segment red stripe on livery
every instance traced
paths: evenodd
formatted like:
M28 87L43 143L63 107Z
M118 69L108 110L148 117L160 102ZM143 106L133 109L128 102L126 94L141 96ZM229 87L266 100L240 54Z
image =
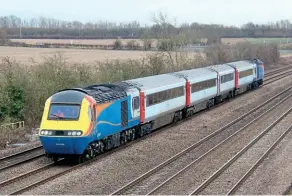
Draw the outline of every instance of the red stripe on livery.
M140 122L143 123L145 119L145 99L144 92L140 92Z
M186 83L186 105L189 106L190 106L190 91L191 91L190 87L190 83L188 80Z
M97 102L90 96L87 95L84 97L88 100L91 105L93 105Z

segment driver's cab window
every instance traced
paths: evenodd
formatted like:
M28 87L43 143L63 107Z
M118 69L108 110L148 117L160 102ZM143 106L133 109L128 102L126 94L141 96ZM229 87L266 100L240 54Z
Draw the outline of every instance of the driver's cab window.
M91 121L93 121L92 110L91 112L91 107L89 105L88 110L88 116Z

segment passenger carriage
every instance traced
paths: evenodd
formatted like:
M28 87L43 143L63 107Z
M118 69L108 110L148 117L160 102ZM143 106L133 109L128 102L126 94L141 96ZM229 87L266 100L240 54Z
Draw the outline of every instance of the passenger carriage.
M185 88L186 80L183 78L179 78L174 76L170 74L163 74L141 78L128 80L121 83L126 83L131 84L137 88L138 88L143 97L139 97L143 103L144 109L144 113L140 115L141 121L140 119L141 124L145 124L151 122L151 129L153 130L157 128L172 122L175 112L180 110L184 108L186 104L185 92Z
M188 92L190 92L185 96L189 96L189 103L187 103L187 106L193 106L192 108L188 109L192 113L199 111L207 107L212 107L213 104L214 106L214 99L217 95L217 74L215 71L207 69L208 68L201 68L197 69L194 69L176 72L172 74L177 76L178 77L184 77L187 83L186 88L188 88Z

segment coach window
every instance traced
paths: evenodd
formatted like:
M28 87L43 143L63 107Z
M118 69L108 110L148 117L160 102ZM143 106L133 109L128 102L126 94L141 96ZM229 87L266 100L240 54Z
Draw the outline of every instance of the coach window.
M253 75L253 69L248 69L250 70L246 70L239 73L239 78L241 78Z
M221 76L221 84L224 83L228 82L233 80L233 74L231 74L233 73Z
M153 94L147 96L148 101L147 104L148 102L147 106L149 106L153 104Z
M139 97L137 96L133 98L133 109L135 110L139 109Z

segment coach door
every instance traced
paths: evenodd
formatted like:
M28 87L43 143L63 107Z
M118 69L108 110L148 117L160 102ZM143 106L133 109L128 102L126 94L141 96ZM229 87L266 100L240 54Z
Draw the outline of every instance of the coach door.
M221 74L220 76L219 72L217 72L217 96L220 95L221 87Z
M255 80L259 78L258 71L258 66L256 65L254 69L255 73Z
M140 95L139 97L140 93L139 90L135 90L134 92L134 90L130 93L132 94L131 97L132 101L131 99L131 109L132 115L131 115L133 119L141 117L140 116Z

